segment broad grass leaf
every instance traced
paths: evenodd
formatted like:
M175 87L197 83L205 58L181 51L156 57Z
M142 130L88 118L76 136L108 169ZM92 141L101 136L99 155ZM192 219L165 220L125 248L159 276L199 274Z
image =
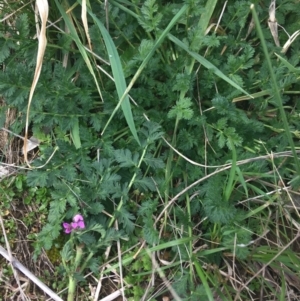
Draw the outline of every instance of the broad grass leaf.
M127 88L120 99L119 103L110 117L102 132L102 134L103 134L106 128L111 121L111 120L122 102L126 97L129 92L137 79L157 49L161 44L164 40L167 35L173 27L178 21L185 12L187 10L188 6L187 5L183 5L182 7L173 18L168 25L165 30L164 30L156 41L152 48L149 52L136 72L134 76L130 82Z
M119 99L119 103L121 106L126 120L131 132L138 143L140 144L139 138L138 138L136 129L128 96L125 92L127 87L123 70L120 58L115 45L110 35L104 26L94 14L89 10L87 10L99 28L101 32L106 48L108 53L115 84ZM113 117L115 111L112 114ZM122 96L125 94L124 98Z
M295 67L291 64L285 59L279 55L275 53L275 54L278 58L289 70L291 72L298 74L300 73L300 68L297 68Z
M250 94L243 89L222 72L214 65L202 56L197 53L190 51L188 47L181 41L177 38L171 34L168 34L168 38L178 46L184 50L188 53L200 63L209 70L211 70L213 73L219 77L224 80L232 86L240 91L245 94L251 97Z

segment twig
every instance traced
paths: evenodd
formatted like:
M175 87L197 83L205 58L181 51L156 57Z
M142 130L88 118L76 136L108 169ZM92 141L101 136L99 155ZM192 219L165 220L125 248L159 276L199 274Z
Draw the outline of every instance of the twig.
M6 245L8 259L12 268L13 274L18 286L18 288L20 292L22 300L28 300L21 286L21 285L18 273L17 272L14 267L13 263L13 259L9 243L7 237L3 221L1 214L0 216L0 221Z
M149 257L151 258L153 266L154 266L155 270L157 270L158 273L160 277L168 289L169 291L172 295L175 301L181 301L181 299L173 288L168 280L165 275L163 271L159 266L159 265L156 260L154 256L152 256L152 254L148 248L145 249Z
M20 271L38 286L48 295L54 300L57 301L63 301L63 299L62 299L47 286L42 282L32 273L17 260L13 257L11 255L11 259L7 251L1 246L0 247L0 254L4 257L11 263L13 267L18 269Z
M110 301L114 300L123 293L122 290L123 289L120 289L116 291L109 295L105 297L98 301Z
M120 280L121 285L122 299L125 300L126 300L125 297L124 291L125 293L124 287L124 283L123 272L122 265L121 250L120 239L118 239L117 242L118 258L119 264ZM118 225L117 219L115 222L115 228L117 231L119 230Z
M2 126L1 130L5 131L17 137L22 139L24 142L24 137L17 134L3 127Z
M99 299L100 292L102 287L103 273L104 270L106 266L104 265L101 269L100 276L95 293L93 297L93 300L96 301ZM111 245L109 246L108 246L105 252L105 260L107 261L111 249Z

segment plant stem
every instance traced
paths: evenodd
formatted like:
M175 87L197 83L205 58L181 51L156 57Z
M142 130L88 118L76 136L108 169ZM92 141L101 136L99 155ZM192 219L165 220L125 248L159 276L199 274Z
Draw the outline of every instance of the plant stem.
M170 187L172 184L172 173L171 168L172 170L172 164L174 156L174 153L172 149L170 149L170 150L167 161L165 172L165 180L166 186L164 194L165 198L165 205L168 203L169 199L169 195ZM176 144L176 134L179 122L179 120L178 115L175 122L175 123L173 135L172 140L172 144L175 148ZM165 215L164 223L166 226L167 218L167 212L166 210Z
M193 248L193 239L192 219L191 214L192 216L191 209L190 198L188 194L186 194L186 200L188 219L188 235L190 238L191 239L189 243L189 250L190 256L192 256ZM190 268L190 278L191 284L193 281L193 266L191 263ZM185 185L187 188L188 184L187 178L187 173L184 173L184 179Z
M81 274L86 267L89 261L93 256L95 253L96 252L91 251L93 252L90 252L88 256L86 258L84 262L81 266L79 271Z
M70 275L69 278L68 293L68 297L67 301L73 301L75 296L76 286L76 281L74 277L74 275Z
M226 186L225 195L225 199L228 203L231 194L233 190L234 186L233 184L236 173L236 168L237 156L235 146L233 141L231 137L228 137L229 142L230 142L232 153L232 164L230 172L228 181Z
M75 296L76 288L76 280L74 276L75 272L76 272L81 260L83 253L83 247L82 245L78 245L76 248L76 256L75 258L73 271L69 277L68 294L68 296L67 301L73 301Z

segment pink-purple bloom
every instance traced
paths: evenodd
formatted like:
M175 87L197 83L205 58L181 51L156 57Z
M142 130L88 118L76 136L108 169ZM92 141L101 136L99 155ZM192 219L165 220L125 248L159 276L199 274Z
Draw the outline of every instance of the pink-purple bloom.
M73 222L69 223L63 222L64 233L65 232L67 234L71 233L73 230L80 229L84 229L85 227L83 216L80 214L76 214L73 218Z

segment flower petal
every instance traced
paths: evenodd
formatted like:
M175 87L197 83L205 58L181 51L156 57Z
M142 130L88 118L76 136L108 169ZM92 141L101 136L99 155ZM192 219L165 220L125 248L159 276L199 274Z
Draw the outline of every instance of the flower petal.
M80 221L83 221L84 220L82 215L80 214L78 214L73 217L73 221L76 223Z
M78 228L78 223L76 222L72 222L71 225L72 229L74 229Z
M63 222L63 227L66 229L70 227L70 224L65 222Z
M76 223L72 222L71 225L73 229L84 229L85 227L85 225L83 221L80 221Z
M84 229L85 227L84 221L79 221L77 224L79 228Z
M71 225L71 224L64 222L63 224L64 232L67 234L71 233L72 229L73 229Z

